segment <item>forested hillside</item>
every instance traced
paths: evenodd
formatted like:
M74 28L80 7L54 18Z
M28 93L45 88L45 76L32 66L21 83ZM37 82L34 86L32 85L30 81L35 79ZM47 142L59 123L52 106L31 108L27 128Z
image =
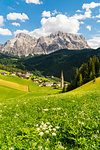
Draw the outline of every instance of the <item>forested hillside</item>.
M66 81L70 81L74 79L75 73L77 68L79 68L82 64L87 62L89 59L95 55L99 57L100 55L100 48L99 48L95 50L93 49L75 50L68 50L66 49L60 50L56 52L52 53L48 55L40 55L24 57L19 58L17 57L9 56L1 54L0 55L0 63L8 66L21 69L27 71L37 71L37 70L41 72L41 74L46 75L53 75L57 77L60 77L61 71L62 69L64 72L64 77Z

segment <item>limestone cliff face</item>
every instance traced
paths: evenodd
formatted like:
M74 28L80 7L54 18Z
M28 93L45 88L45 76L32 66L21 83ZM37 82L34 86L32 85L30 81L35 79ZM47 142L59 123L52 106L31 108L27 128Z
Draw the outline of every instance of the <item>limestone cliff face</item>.
M3 45L5 46L1 46L1 52L8 53L15 55L21 56L23 55L28 56L30 54L34 55L37 54L48 54L54 52L58 50L67 48L68 49L75 49L75 50L79 49L90 48L87 43L84 37L81 34L80 36L78 35L73 34L65 33L58 31L60 32L53 33L49 36L45 37L41 37L38 39L37 39L26 34L21 33L17 35L14 39L8 41Z
M0 51L1 51L4 45L2 44L0 44Z
M34 38L34 40L31 36L21 33L17 35L14 39L10 40L5 43L3 49L2 47L2 52L7 53L9 53L15 55L22 56L23 55L28 56L30 54L34 54L34 48L37 42L37 39Z

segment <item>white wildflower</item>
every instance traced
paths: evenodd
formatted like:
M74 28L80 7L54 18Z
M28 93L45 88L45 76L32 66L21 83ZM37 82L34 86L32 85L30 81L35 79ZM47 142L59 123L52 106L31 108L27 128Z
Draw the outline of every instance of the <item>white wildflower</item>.
M51 123L49 122L45 123L48 125Z
M95 133L94 137L97 138L97 135Z
M43 127L42 130L46 130L48 128Z
M43 147L42 146L38 146L38 150L43 150Z
M37 131L41 130L39 129L41 128L37 128Z
M52 128L54 126L50 125L49 128Z
M49 128L49 132L50 131L53 129Z
M16 113L17 118L18 116L20 115Z
M12 147L10 148L8 149L10 150L14 150L14 148Z
M38 124L35 124L36 127L38 127Z
M45 134L42 132L40 132L39 135L42 136Z
M44 131L48 134L49 134L49 130Z
M97 133L99 133L99 130L97 130Z
M61 108L57 108L57 110L61 110Z
M44 125L44 124L43 120L41 124Z
M53 127L53 131L56 131L55 127L54 129Z
M59 126L54 127L57 129L59 129Z
M40 125L40 129L41 128L44 126Z
M44 109L44 111L48 111L48 109Z
M56 136L56 133L52 133L52 136Z

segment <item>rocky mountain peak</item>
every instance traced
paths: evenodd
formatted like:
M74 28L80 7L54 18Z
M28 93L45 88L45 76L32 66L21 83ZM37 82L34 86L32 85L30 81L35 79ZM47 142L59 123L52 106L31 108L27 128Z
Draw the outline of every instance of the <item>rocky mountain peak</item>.
M17 34L14 39L7 41L3 47L1 45L1 51L5 53L5 52L10 53L14 55L22 56L23 55L28 56L30 54L34 55L37 54L48 54L61 49L79 49L90 48L87 43L84 37L81 35L72 34L68 33L64 33L60 31L53 33L46 37L41 37L38 39L34 38L29 35L22 33Z

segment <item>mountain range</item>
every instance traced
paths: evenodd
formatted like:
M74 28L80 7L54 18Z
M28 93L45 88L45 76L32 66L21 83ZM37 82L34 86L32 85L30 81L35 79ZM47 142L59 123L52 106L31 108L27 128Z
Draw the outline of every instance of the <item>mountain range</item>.
M38 39L34 38L29 35L22 33L17 34L13 39L7 41L4 45L2 44L0 44L0 52L14 55L19 56L38 55L45 54L49 54L58 50L63 49L68 49L75 50L79 49L78 50L86 48L90 48L87 43L85 39L82 35L71 34L69 33L65 33L58 31L58 32L50 34L50 36L45 37L41 37Z

